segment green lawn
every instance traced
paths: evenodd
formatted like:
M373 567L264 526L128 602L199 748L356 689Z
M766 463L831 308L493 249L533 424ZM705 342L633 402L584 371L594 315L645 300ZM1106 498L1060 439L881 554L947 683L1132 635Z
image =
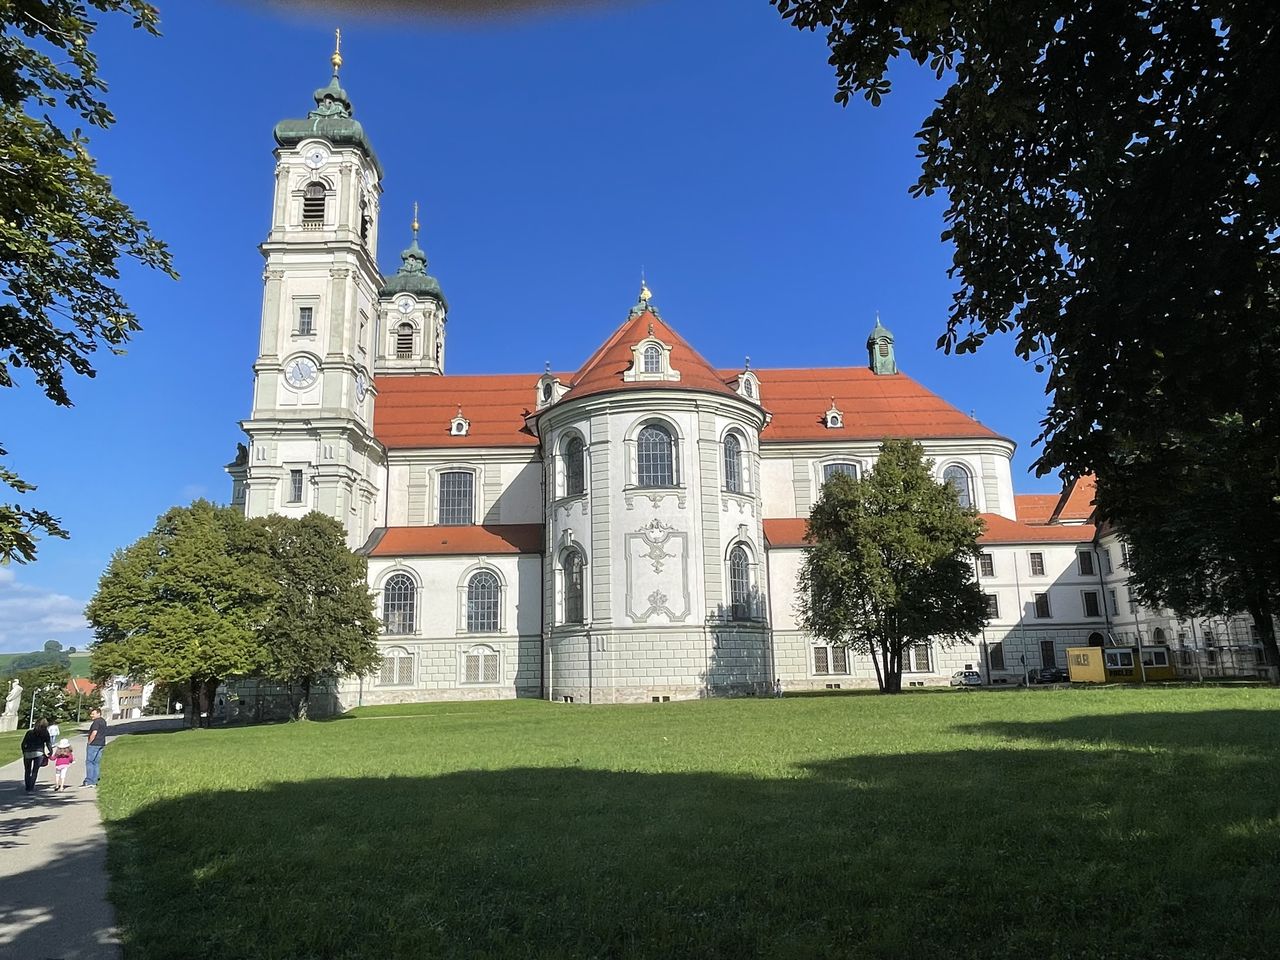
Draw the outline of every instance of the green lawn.
M1273 956L1280 928L1275 896L1280 861L1280 692L1267 689L1169 689L834 697L591 708L534 702L380 708L330 722L148 735L122 739L108 750L100 798L109 833L113 888L130 960L181 958L589 958L688 957L1259 958Z

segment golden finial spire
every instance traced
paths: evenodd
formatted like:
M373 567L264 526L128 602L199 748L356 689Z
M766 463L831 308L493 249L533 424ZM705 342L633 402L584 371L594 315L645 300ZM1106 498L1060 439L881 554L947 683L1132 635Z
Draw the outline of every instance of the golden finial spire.
M639 302L643 304L648 304L652 298L652 293L647 286L645 278L645 273L642 266L641 277L641 285L639 297Z
M415 241L419 231L418 202L414 200L413 209L413 217L411 227Z
M343 61L340 51L341 41L341 33L340 28L335 28L335 46L334 51L331 57L331 62L333 69L334 76L337 77Z

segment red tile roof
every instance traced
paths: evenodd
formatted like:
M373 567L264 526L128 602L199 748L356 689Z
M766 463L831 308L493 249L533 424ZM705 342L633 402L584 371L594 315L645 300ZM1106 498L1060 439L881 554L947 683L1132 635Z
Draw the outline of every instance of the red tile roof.
M996 438L1000 436L903 374L877 375L865 367L843 368L765 369L753 370L760 382L761 402L774 418L761 435L761 443L803 440L831 441L876 440L887 438ZM833 401L843 415L843 429L826 428L823 417ZM719 371L726 380L739 371Z
M574 376L565 398L577 398L624 389L674 389L697 390L736 396L736 392L725 383L726 378L719 373L671 327L650 311L646 310L628 318L601 346ZM624 381L623 374L634 365L633 346L651 335L671 347L670 368L680 374L680 379L671 381Z
M1095 530L1093 524L1039 524L1014 521L996 514L981 514L987 526L979 541L986 544L1073 542L1088 543L1093 541Z
M1096 493L1096 478L1091 475L1085 475L1069 482L1064 489L1062 496L1050 519L1054 521L1087 520L1093 518Z
M770 548L802 547L810 545L807 539L808 521L804 518L765 518L763 522L764 533L767 544Z
M540 554L543 549L543 524L508 524L481 526L422 526L386 528L369 552L371 556L486 555L495 554Z
M1020 494L1015 496L1015 509L1019 521L1031 523L1047 523L1052 515L1061 497L1054 494Z
M98 689L97 685L87 678L72 678L66 685L64 689L70 694L79 694L88 695Z
M762 442L879 440L886 437L927 438L999 438L996 433L902 374L878 376L866 367L754 370L761 384L761 402L773 418L762 434ZM375 379L378 391L373 431L387 448L534 447L538 440L524 423L536 402L536 385L541 374L381 376ZM647 310L623 322L574 375L556 374L569 388L562 401L626 389L683 389L737 396L729 385L742 371L713 369L673 328ZM679 381L623 381L623 374L634 364L633 345L648 336L651 324L654 336L671 346L671 367L682 375ZM833 401L844 416L844 428L828 429L823 416ZM471 423L468 436L450 436L450 423L459 410Z
M389 449L420 448L456 448L509 446L534 447L539 441L526 427L524 418L533 408L536 398L536 385L541 374L515 374L511 375L456 375L379 376L375 381L378 392L374 421L374 434ZM450 424L460 409L470 424L468 436L450 436Z

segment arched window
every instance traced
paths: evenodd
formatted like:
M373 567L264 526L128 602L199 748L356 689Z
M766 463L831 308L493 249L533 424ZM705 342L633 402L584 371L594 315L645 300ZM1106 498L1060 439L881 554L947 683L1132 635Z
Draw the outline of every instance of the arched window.
M957 464L953 464L945 469L943 476L944 483L951 487L959 505L965 508L971 508L973 504L973 496L971 476L966 468Z
M576 496L585 493L585 479L584 446L582 438L574 434L569 438L564 447L565 469L565 495L570 496Z
M741 443L737 435L729 432L725 437L723 446L724 472L724 480L725 488L728 492L737 493L742 492L742 450Z
M410 576L398 572L386 581L383 588L383 614L384 632L389 635L403 635L415 633L416 585Z
M566 553L564 560L564 622L570 624L580 624L584 622L584 565L582 552L575 550L571 550Z
M845 475L857 480L859 474L859 464L852 462L834 462L823 465L823 481L824 483L834 475L839 474Z
M1166 645L1168 642L1164 629L1158 627L1153 630L1153 643L1159 645Z
M754 398L754 388L751 380L746 378L743 382L743 394L749 398Z
M1094 631L1088 636L1088 646L1101 648L1105 646L1105 639L1102 633Z
M741 545L737 545L731 550L729 558L729 579L731 614L733 620L750 620L751 610L750 593L751 589L750 576L750 565L747 550Z
M312 182L305 188L302 207L302 221L304 226L317 228L324 222L326 189L322 183Z
M496 632L499 628L500 585L496 576L491 571L483 570L474 574L468 581L466 607L466 631L472 633Z
M414 351L414 326L408 322L398 325L395 343L396 359L412 359Z
M663 426L656 424L648 424L639 432L637 446L637 482L640 487L670 487L675 485L674 460L674 444L670 432Z
M414 658L406 649L398 647L387 648L382 653L382 662L378 681L379 685L386 686L396 685L405 686L413 684L414 680Z
M644 348L643 355L643 373L654 374L661 373L661 365L662 351L659 346L652 344Z
M499 655L497 651L487 645L476 645L466 652L464 666L464 683L497 683L499 679Z

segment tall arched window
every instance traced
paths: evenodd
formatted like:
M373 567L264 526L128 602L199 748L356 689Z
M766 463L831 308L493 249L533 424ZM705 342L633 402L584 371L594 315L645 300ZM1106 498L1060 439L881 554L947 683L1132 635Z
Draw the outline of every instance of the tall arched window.
M670 432L660 424L648 424L639 432L637 444L637 482L640 487L669 487L675 485L674 461L674 444Z
M405 322L397 326L395 345L396 359L412 359L414 351L414 336L415 330L413 324Z
M580 624L584 622L584 565L582 553L575 549L567 552L564 561L564 622L570 624Z
M749 555L743 545L737 545L731 550L729 558L729 579L731 610L731 618L735 620L749 620L751 613L750 592L751 588Z
M565 467L565 495L574 496L583 494L585 490L585 479L584 446L582 438L574 434L569 438L564 447Z
M968 508L973 507L973 496L971 476L965 468L957 464L953 464L945 469L943 476L944 483L951 487L960 506Z
M723 448L725 489L729 492L736 493L742 492L742 448L741 443L737 435L733 433L728 433L724 440Z
M389 635L403 635L415 633L416 586L412 578L402 573L397 573L386 581L383 588L383 612L384 632Z
M652 344L644 348L643 355L643 372L651 374L661 373L661 365L662 351L659 346Z
M483 570L474 574L468 581L466 607L466 632L475 633L496 632L499 628L500 585L496 576L491 571Z
M470 471L445 471L439 475L439 498L438 521L439 525L471 525L474 521L474 476Z
M302 222L305 227L318 227L323 223L325 212L325 204L326 190L323 184L316 182L312 182L305 188L302 207Z

